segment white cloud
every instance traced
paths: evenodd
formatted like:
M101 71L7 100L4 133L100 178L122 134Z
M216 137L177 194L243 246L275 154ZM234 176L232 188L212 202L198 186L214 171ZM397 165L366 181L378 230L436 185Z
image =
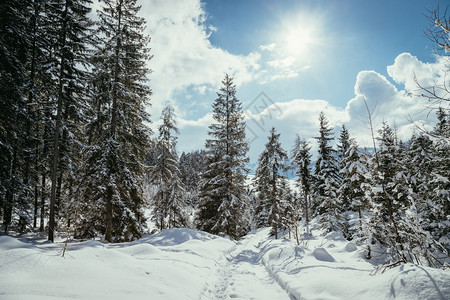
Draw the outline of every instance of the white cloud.
M286 58L272 60L267 62L268 65L274 68L278 68L276 69L283 68L288 68L292 66L293 66L296 61L296 58L292 56L287 56L289 57L284 57Z
M439 60L435 63L425 63L421 62L415 57L408 53L401 53L395 60L394 64L387 67L388 73L394 82L404 85L405 89L399 89L392 84L387 78L373 71L363 71L358 74L355 86L355 97L348 102L346 109L349 116L348 126L352 131L362 145L370 145L370 133L368 130L367 110L364 103L364 97L367 102L369 108L373 115L373 121L375 128L375 135L377 135L377 130L384 120L392 127L396 129L399 137L405 140L409 139L416 127L412 122L419 124L422 128L431 129L436 122L435 113L430 111L427 107L428 104L425 98L420 96L422 93L418 88L414 75L420 83L428 86L433 85L441 74L445 67L443 61Z
M153 90L152 103L152 111L154 115L158 115L164 101L173 98L175 92L182 90L190 86L202 86L209 85L215 87L219 85L225 73L229 73L235 76L235 83L240 84L252 80L254 72L259 69L260 54L255 52L247 55L234 55L222 49L213 46L208 39L210 35L218 29L205 24L206 16L203 8L199 0L150 0L152 1L141 1L142 7L140 14L147 20L147 29L151 39L150 45L153 58L149 63L149 67L153 70L151 76L151 86Z
M393 65L387 67L388 74L396 83L404 85L405 89L411 92L417 90L417 84L415 80L415 77L423 84L427 86L433 85L436 80L436 75L441 73L439 69L443 66L439 62L433 63L424 63L420 61L414 56L409 53L403 53L398 55Z
M216 90L219 86L224 74L228 73L234 76L235 84L240 85L250 82L256 82L263 84L280 79L297 77L300 71L310 68L306 66L300 66L295 63L295 58L281 54L275 43L271 43L261 46L256 50L245 55L236 55L228 52L211 44L209 37L220 29L206 23L207 17L200 0L150 0L141 2L142 8L140 14L147 20L147 32L151 38L150 46L153 59L149 62L149 66L153 71L150 84L153 91L152 106L149 110L153 117L158 116L164 102L172 100L181 101L176 96L190 88L201 95L208 90ZM269 57L262 57L265 52Z
M269 51L269 52L274 50L276 46L276 44L274 43L269 43L271 44L262 45L261 44L260 49L264 51Z

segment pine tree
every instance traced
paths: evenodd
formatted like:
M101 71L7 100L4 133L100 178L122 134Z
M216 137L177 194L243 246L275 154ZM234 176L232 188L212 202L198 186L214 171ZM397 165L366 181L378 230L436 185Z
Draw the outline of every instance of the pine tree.
M42 189L39 188L39 176L43 176L42 171L43 167L48 159L44 154L40 144L47 138L43 136L43 131L40 127L49 127L51 123L50 118L43 118L49 115L48 109L45 109L43 105L46 93L49 89L50 75L49 64L45 64L53 57L48 50L48 45L51 45L51 35L45 34L43 23L44 17L44 1L40 0L30 2L29 12L28 31L30 45L27 66L27 77L26 92L28 105L29 115L26 126L27 151L29 152L28 159L25 169L29 169L27 173L29 176L26 181L30 180L29 190L34 199L33 224L33 228L37 228L38 210L40 206L39 201L39 194ZM43 225L43 217L40 223ZM42 111L47 111L46 115Z
M450 120L449 116L444 109L439 108L437 112L438 122L433 131L435 142L432 150L433 160L431 163L431 179L428 183L428 189L430 192L429 202L430 212L429 218L430 226L429 228L434 238L446 247L447 251L450 251L450 129Z
M27 30L27 12L29 8L27 1L15 0L1 1L0 8L0 104L2 112L0 120L0 206L0 210L6 232L13 221L13 211L20 213L22 209L27 209L24 203L17 203L21 200L18 196L23 193L25 188L22 175L28 176L22 172L25 128L29 118L26 100L26 93L25 89L26 81L26 65L28 57L29 41Z
M235 238L244 234L248 227L242 219L242 211L246 210L245 185L245 175L248 171L245 166L248 161L247 154L248 144L245 138L245 123L241 103L236 97L236 89L231 76L226 75L222 82L223 86L217 94L218 96L213 105L213 117L216 122L209 126L210 131L208 133L210 137L206 142L205 161L205 170L202 176L200 197L201 201L197 220L200 229L215 234L223 233Z
M179 161L179 165L181 174L182 181L186 188L186 190L194 193L198 193L198 187L201 176L204 170L204 155L203 150L198 150L191 152L187 153L183 152L180 157Z
M449 116L446 112L442 107L439 107L436 113L438 121L432 133L437 136L440 137L445 138L449 138L450 136L450 120Z
M158 156L155 163L151 168L150 175L150 183L156 186L157 192L153 205L153 216L160 230L167 228L182 226L186 226L186 219L183 214L184 204L182 200L182 192L184 192L184 186L181 180L181 174L179 168L176 150L176 143L177 139L172 133L179 133L176 123L174 109L169 105L164 108L161 116L163 123L159 127L159 137L157 141L157 150ZM167 227L165 222L168 216Z
M370 222L371 237L376 241L385 246L390 256L391 261L395 263L402 262L410 262L423 264L422 258L425 258L427 264L435 266L436 262L433 252L441 247L423 228L422 219L419 207L420 199L412 187L416 179L411 174L409 158L406 154L406 149L405 145L396 141L394 132L385 122L379 132L380 149L375 157L377 161L374 170L374 184L372 194L372 212Z
M302 192L303 198L303 210L305 218L305 223L306 227L309 223L310 213L310 204L309 206L310 199L310 195L313 184L313 177L311 167L311 159L312 155L310 153L311 147L307 141L297 136L294 147L292 151L292 160L296 168L297 181L297 185Z
M408 165L408 170L410 174L410 187L415 194L416 214L417 220L421 227L430 233L433 238L449 249L449 244L446 237L449 233L449 228L450 223L447 218L449 211L446 207L446 202L448 202L448 193L446 198L441 196L435 189L439 184L435 185L439 182L439 176L435 172L435 163L439 160L434 153L434 145L429 135L421 134L417 135L413 135L410 141L407 154L405 158Z
M321 227L326 229L326 231L341 230L341 226L342 218L340 209L342 205L338 202L337 191L340 179L338 172L338 164L335 156L335 152L330 144L330 142L334 140L332 130L323 112L321 112L319 116L319 136L314 138L318 140L319 145L318 150L318 157L315 165L314 206L316 215L320 216Z
M395 137L394 133L387 123L383 121L383 125L379 132L379 137L377 138L380 144L380 148L372 160L373 180L371 199L371 208L370 231L371 229L370 239L373 239L389 247L392 254L397 259L405 260L403 253L403 246L401 242L398 225L399 211L399 202L394 200L392 193L394 188L393 179L396 174L396 169L397 165L395 159ZM376 241L372 240L373 244Z
M339 179L338 185L340 186L342 181L342 176L341 171L344 166L344 162L348 150L351 146L352 141L350 138L349 132L345 126L346 125L342 125L342 127L338 141L336 154L337 156ZM348 198L343 195L338 194L338 197L340 197L342 208L343 212L344 211L348 210L350 204Z
M283 223L284 211L282 199L284 176L283 172L288 170L287 160L288 158L286 151L282 147L279 141L280 134L277 134L274 127L272 127L264 151L260 154L254 180L259 199L259 203L256 211L257 223L258 227L272 226L271 234L277 238L278 234L284 228Z
M88 199L79 210L83 219L79 220L81 233L99 232L105 235L105 240L109 242L130 240L141 237L145 223L143 212L144 201L142 185L144 181L144 160L150 144L149 140L150 130L145 124L150 119L144 108L149 104L150 91L146 76L149 72L145 65L149 58L147 45L149 38L143 35L145 20L137 15L140 9L135 0L104 0L102 8L98 11L99 21L97 25L96 42L97 48L93 56L93 78L92 83L94 91L91 116L92 120L88 126L89 147L86 152L86 160L84 176L86 184L83 188L84 199Z
M44 231L44 220L47 213L47 204L49 196L48 178L51 170L55 129L56 99L58 82L62 50L61 29L64 1L52 1L36 0L30 2L29 10L28 33L30 44L26 71L27 77L26 92L29 114L25 131L27 138L25 147L29 162L24 164L29 174L28 178L24 178L24 182L29 182L29 195L23 198L34 196L33 227L37 227L37 222L40 218L39 230ZM60 169L57 187L56 198L61 200L62 176L70 174L73 169L75 159L81 151L74 149L69 153L64 149L71 149L70 142L74 145L80 145L82 123L80 119L74 118L74 115L79 115L86 110L81 108L85 103L80 95L81 89L86 89L83 68L79 68L86 51L81 50L89 41L84 34L85 30L90 24L83 11L87 10L86 6L82 5L70 13L68 19L81 18L71 33L80 33L82 36L71 36L66 40L67 48L63 53L69 53L73 50L78 54L69 59L68 66L75 64L70 60L76 56L76 72L69 71L65 73L72 76L68 81L78 86L76 96L70 94L65 99L66 104L64 112L64 135L69 138L63 138L60 146L63 150L58 168ZM59 201L55 201L55 218L59 217L57 211ZM67 186L74 185L74 176L69 176L70 182ZM67 87L67 91L71 91L74 87ZM68 190L65 196L73 194ZM70 46L71 42L80 45Z
M187 153L183 152L180 157L179 162L179 166L181 175L181 180L185 188L185 192L183 195L183 201L186 205L187 213L190 217L188 226L193 228L195 219L194 217L197 211L200 200L199 195L199 184L202 174L204 170L204 155L202 150L198 150Z
M53 149L51 171L51 189L48 239L53 241L56 225L57 213L61 205L61 187L65 170L74 179L73 169L75 160L74 156L80 153L80 149L75 149L83 135L79 131L83 123L86 94L87 75L85 69L87 62L87 41L90 33L89 29L91 22L88 16L90 9L87 5L91 1L85 0L62 0L50 4L47 15L55 30L57 39L54 45L57 60L55 71L56 84L54 109L56 113L55 126L53 137Z
M286 178L282 178L280 188L279 199L280 197L280 222L279 231L288 231L290 240L291 236L291 231L294 230L294 234L298 242L298 233L297 224L300 218L300 210L298 198L294 194Z
M345 225L344 236L349 238L356 234L358 238L362 238L364 233L363 224L363 212L369 208L368 200L366 197L366 191L369 187L370 182L367 176L368 172L367 163L367 157L365 153L360 151L356 142L352 142L347 151L342 161L343 168L340 171L342 179L338 193L341 203L347 203L345 209L347 209L358 213L358 226L353 229L347 221Z

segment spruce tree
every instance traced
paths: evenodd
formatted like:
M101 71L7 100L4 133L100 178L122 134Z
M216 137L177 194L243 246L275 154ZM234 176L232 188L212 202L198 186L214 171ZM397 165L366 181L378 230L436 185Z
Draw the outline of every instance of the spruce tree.
M204 170L204 155L203 150L197 150L187 153L183 152L180 157L179 161L179 165L181 176L182 181L186 188L186 190L194 193L198 192L199 181Z
M296 168L297 184L303 196L303 211L305 219L305 225L308 226L310 217L310 196L313 184L313 176L311 168L311 159L312 155L310 153L311 147L307 141L297 136L294 147L292 151L292 159L293 163Z
M157 140L157 153L159 154L154 165L150 167L149 182L155 186L157 190L156 196L153 202L153 217L160 230L167 228L182 226L186 225L186 219L183 214L184 206L182 199L182 194L184 191L184 186L181 180L181 174L179 168L176 150L176 143L177 139L173 134L179 132L176 123L174 109L169 105L164 108L161 116L163 123L159 127L159 137Z
M404 249L400 238L398 222L399 217L400 203L394 200L392 193L394 189L393 179L396 174L396 170L397 164L395 158L395 134L387 123L383 121L383 125L379 132L379 137L377 138L380 144L379 149L373 159L372 164L373 176L372 174L373 181L371 197L371 210L370 229L371 231L370 238L375 240L369 241L373 243L377 241L389 247L390 252L395 259L406 260L403 253Z
M202 176L200 197L201 201L197 220L199 229L216 234L226 234L234 238L242 236L249 227L242 218L242 212L247 208L245 193L245 178L248 171L245 167L248 161L247 155L248 145L245 136L245 123L241 103L236 97L236 89L231 76L225 75L221 88L213 105L213 117L215 122L209 126L208 138L205 145L205 170Z
M183 152L180 157L179 162L180 174L181 180L185 188L185 192L183 195L183 201L186 205L186 208L190 210L190 215L194 216L196 211L198 210L199 200L199 182L202 174L204 170L204 159L203 150L197 150L187 153ZM189 221L193 221L193 218L189 218ZM189 224L190 228L194 225Z
M430 224L430 230L434 238L439 241L446 247L447 251L450 251L450 118L447 112L440 107L437 113L438 122L433 130L434 142L432 151L433 159L431 163L431 179L428 188L430 192L429 202L430 210L429 220Z
M140 9L135 0L104 0L98 14L96 50L93 55L93 90L91 120L88 133L89 147L86 152L84 175L86 184L82 190L85 200L81 209L85 217L80 221L81 233L95 232L104 234L107 242L132 240L140 237L144 230L145 220L143 214L144 201L142 185L144 181L144 161L150 144L149 140L150 130L145 123L149 121L149 116L145 111L151 92L147 84L147 75L149 71L145 65L149 58L147 45L149 38L143 35L145 20L137 15Z
M288 182L287 178L282 178L280 186L280 191L279 195L280 201L280 222L279 231L288 231L289 239L291 238L292 229L298 242L298 231L297 224L300 218L301 209L299 205L299 199L294 194Z
M13 221L13 211L19 212L27 207L20 203L19 195L23 193L25 188L23 180L23 168L23 150L25 129L29 119L25 93L26 77L26 66L30 41L27 32L27 12L29 8L27 1L15 0L8 0L0 2L0 105L2 112L0 122L0 212L6 232Z
M439 264L434 255L434 251L443 249L423 227L423 222L420 210L420 199L412 187L416 179L411 172L409 157L406 154L406 148L404 144L397 142L394 133L387 123L384 123L379 132L380 149L375 157L377 161L373 175L374 183L371 198L371 210L370 227L372 243L378 242L387 248L392 263L403 263L410 262L435 266Z
M363 213L369 208L368 201L366 197L366 192L370 184L368 177L367 157L365 153L359 150L356 142L352 142L349 146L342 161L343 168L340 171L342 179L338 192L341 203L346 203L345 209L358 213L358 223L356 227L352 227L347 221L344 227L344 236L351 239L355 234L357 238L361 239L365 234L363 226Z
M55 127L53 135L53 147L51 172L51 190L48 240L53 241L56 227L57 212L61 204L61 190L64 171L68 172L69 176L74 180L74 164L76 160L74 156L80 153L80 149L75 149L83 136L79 130L84 123L84 114L86 95L87 75L85 69L87 62L87 51L91 22L88 16L90 9L88 0L62 0L50 4L50 8L47 13L47 17L51 20L57 39L54 45L56 56L55 90L54 109L56 113L55 120Z
M440 106L436 112L436 113L438 121L432 133L436 136L438 137L445 138L449 138L450 136L450 118L447 112L441 107Z
M337 195L337 188L338 190L340 180L338 172L338 163L335 154L335 152L330 143L334 140L333 135L333 130L329 125L327 119L322 111L319 116L319 136L314 138L318 140L318 157L315 165L314 206L316 215L319 215L322 228L326 229L326 231L341 230L342 217L341 214L341 205L339 202Z
M348 150L351 146L352 141L350 137L349 133L345 125L342 125L342 127L338 140L336 155L338 164L337 164L339 176L338 180L338 184L340 187L342 180L342 176L341 171L344 166L344 162ZM342 210L344 211L348 210L349 206L349 202L347 197L344 196L346 195L338 195L338 198L339 196L341 200Z
M279 140L280 134L277 134L274 127L272 127L264 151L260 154L254 180L256 188L255 188L258 193L259 203L256 210L257 223L258 227L271 226L272 228L271 234L277 238L279 232L285 228L283 221L285 211L282 199L283 187L285 176L282 172L287 171L288 167L287 163L288 157L286 151L283 149Z

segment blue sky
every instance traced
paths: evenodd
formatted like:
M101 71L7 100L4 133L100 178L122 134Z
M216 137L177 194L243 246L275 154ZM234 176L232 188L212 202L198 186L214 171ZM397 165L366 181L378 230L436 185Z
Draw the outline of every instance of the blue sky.
M246 55L260 46L278 42L282 43L288 31L296 27L314 27L316 37L321 40L308 46L308 57L297 57L304 65L311 67L296 77L263 85L251 84L241 87L241 93L244 98L255 96L254 91L260 89L275 99L286 100L297 97L312 99L325 99L344 107L353 94L353 87L356 76L361 70L374 70L387 77L386 66L391 65L397 55L404 52L410 52L422 61L434 61L431 45L424 32L428 25L428 21L424 14L438 1L415 0L407 1L389 0L373 1L337 0L279 1L258 0L232 1L209 0L204 2L207 19L206 23L218 29L210 37L211 44L238 55Z
M374 124L378 125L384 120L396 127L400 136L407 140L414 129L411 118L429 128L434 122L433 115L423 114L424 100L414 96L416 87L413 77L415 73L421 83L431 85L444 68L442 62L435 56L434 46L424 34L430 21L426 18L427 10L437 7L438 0L357 1L353 0L332 1L328 0L303 1L233 0L224 1L214 0L142 0L141 15L147 19L147 32L152 38L150 45L154 58L148 63L153 72L150 77L153 91L151 111L154 129L159 123L159 117L163 106L170 103L176 110L180 132L178 147L180 152L203 148L208 128L212 121L211 107L226 72L234 76L239 98L243 104L249 129L247 133L251 144L250 158L254 162L262 150L271 126L275 126L281 134L282 145L289 151L297 134L309 140L314 148L314 138L318 129L317 119L320 111L324 111L331 124L336 127L335 136L339 135L339 127L345 124L362 147L369 143L368 134L364 119L365 112L361 103L364 96L378 118ZM263 92L267 99L257 98Z

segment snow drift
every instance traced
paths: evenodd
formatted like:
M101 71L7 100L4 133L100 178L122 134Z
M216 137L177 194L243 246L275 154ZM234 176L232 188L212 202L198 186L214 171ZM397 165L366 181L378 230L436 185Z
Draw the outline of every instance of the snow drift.
M262 229L251 233L238 242L199 231L187 229L169 229L155 235L147 235L135 242L118 244L103 244L97 241L73 242L69 244L65 257L61 257L63 243L51 244L37 239L0 236L0 299L45 299L58 298L87 299L227 299L232 298L255 299L450 299L450 270L442 270L409 264L400 266L372 276L374 265L364 259L358 247L339 237L314 235L299 246L286 239L273 240L268 238L269 229Z

